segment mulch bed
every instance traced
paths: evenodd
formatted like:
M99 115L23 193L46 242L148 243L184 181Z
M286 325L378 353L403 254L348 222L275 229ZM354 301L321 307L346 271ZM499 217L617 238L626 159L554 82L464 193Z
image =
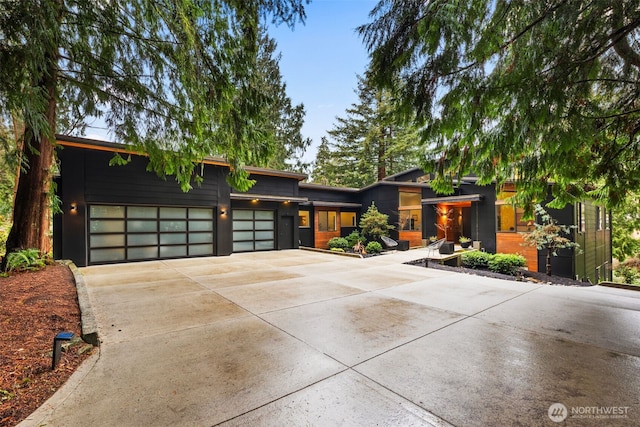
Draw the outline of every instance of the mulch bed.
M63 353L56 369L51 370L53 337L60 331L71 331L78 338L81 333L81 318L73 275L68 267L63 265L51 265L40 271L13 274L8 277L0 277L0 426L14 426L29 415L59 389L92 351L92 347L76 338Z
M593 284L587 282L583 282L569 278L552 275L551 276L538 272L526 270L519 270L517 276L497 273L488 270L474 269L442 265L437 262L430 261L427 267L437 269L469 274L500 279L514 281L530 282L543 284L565 286L593 286ZM422 259L407 263L413 265L425 266L426 259Z

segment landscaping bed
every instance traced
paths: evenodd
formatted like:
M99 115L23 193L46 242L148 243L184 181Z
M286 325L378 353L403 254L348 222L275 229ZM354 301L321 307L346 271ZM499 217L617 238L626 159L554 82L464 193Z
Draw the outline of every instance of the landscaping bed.
M434 260L428 262L427 268L431 268L475 275L513 281L531 282L544 284L566 286L593 286L593 284L572 279L553 275L549 276L544 273L531 271L523 269L518 270L516 275L511 275L498 273L482 269L474 269L463 267L458 267L443 265ZM406 263L408 264L425 267L427 258Z
M33 412L61 387L78 367L91 353L92 347L79 339L73 340L67 350L63 352L56 370L51 370L53 337L60 331L71 331L78 338L81 333L81 317L73 274L66 265L51 265L39 271L31 272L13 273L8 277L0 277L0 330L2 334L0 341L0 426L14 426Z

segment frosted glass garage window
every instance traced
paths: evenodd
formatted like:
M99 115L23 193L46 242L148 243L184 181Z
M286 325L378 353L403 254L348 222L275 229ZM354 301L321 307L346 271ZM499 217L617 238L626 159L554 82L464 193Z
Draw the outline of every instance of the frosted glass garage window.
M255 211L255 219L259 220L262 219L268 219L273 220L274 218L274 212L272 211Z
M267 250L274 249L274 241L256 241L255 244L255 250Z
M213 242L213 233L190 233L189 236L189 243L206 243Z
M192 231L213 231L213 222L209 221L189 221L189 230Z
M248 210L233 210L233 216L234 220L253 220L253 215L254 211Z
M124 220L91 220L90 225L90 233L120 233L125 231Z
M274 227L274 222L272 221L255 221L255 229L258 230L272 230Z
M256 231L255 234L255 239L257 240L261 240L274 239L274 231L270 230L272 231Z
M90 246L94 248L101 247L124 247L125 243L124 234L113 234L115 235L108 234L105 235L92 235L90 238Z
M161 245L166 244L183 244L187 243L187 235L184 233L174 233L168 234L164 233L160 235L160 243Z
M234 231L233 234L233 239L236 240L253 240L254 236L254 235L253 231Z
M186 219L187 215L187 209L185 208L160 208L160 218L182 219Z
M196 245L190 245L189 248L189 255L191 256L204 255L209 255L213 254L213 245L211 244L200 244Z
M132 260L139 259L153 259L158 257L158 250L157 246L153 246L149 247L144 247L128 248L128 259Z
M128 218L138 218L157 219L157 207L144 207L132 206L127 208L127 214Z
M92 249L90 252L90 262L108 262L121 261L125 260L125 248L120 248L118 249Z
M252 251L254 250L253 241L246 241L244 242L234 242L233 245L233 251L236 252L243 252Z
M213 211L212 209L208 209L190 208L189 211L189 219L207 219L212 220L213 218Z
M239 230L253 230L253 222L247 221L233 221L233 229L234 231Z
M153 232L157 231L157 222L148 220L128 220L127 223L127 232L131 233L134 232Z
M125 207L121 206L98 206L94 205L90 207L90 218L125 218Z
M127 244L130 246L139 246L158 245L158 238L157 234L129 234L127 237Z
M186 221L160 221L160 231L186 231L187 229Z
M187 247L185 246L160 246L160 257L174 257L187 256Z

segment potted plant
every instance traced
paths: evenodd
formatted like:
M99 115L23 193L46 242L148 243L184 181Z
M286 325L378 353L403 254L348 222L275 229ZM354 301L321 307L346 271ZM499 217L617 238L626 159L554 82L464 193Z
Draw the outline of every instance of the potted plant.
M462 235L459 239L459 242L462 248L466 248L465 249L470 247L472 241L470 238L463 236Z

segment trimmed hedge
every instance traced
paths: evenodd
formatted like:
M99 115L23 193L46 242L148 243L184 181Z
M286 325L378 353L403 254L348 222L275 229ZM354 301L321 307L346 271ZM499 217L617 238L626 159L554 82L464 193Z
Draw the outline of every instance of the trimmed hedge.
M367 253L373 254L382 252L382 246L379 242L373 241L372 241L367 244L365 249Z
M475 269L487 269L494 272L505 274L514 275L518 268L526 266L526 260L523 256L516 254L491 254L486 252L476 251L462 253L462 263L464 267Z
M488 265L489 270L498 273L514 275L517 270L521 267L524 267L526 264L526 260L523 256L516 254L495 254L489 262Z
M464 267L475 269L485 269L489 267L489 262L493 256L492 254L486 252L478 251L472 251L470 252L466 252L462 254L462 263Z
M333 249L337 248L345 250L349 248L350 248L349 242L345 238L339 237L334 237L329 240L328 245L329 249Z

